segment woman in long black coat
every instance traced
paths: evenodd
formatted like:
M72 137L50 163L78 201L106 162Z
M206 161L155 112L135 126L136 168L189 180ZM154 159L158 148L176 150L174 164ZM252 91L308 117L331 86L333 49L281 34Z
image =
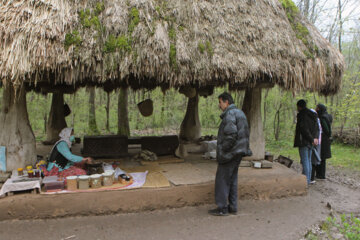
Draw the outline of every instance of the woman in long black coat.
M322 129L321 150L321 161L320 165L316 166L316 178L319 179L326 179L326 159L331 158L331 127L333 119L331 115L327 113L327 109L325 105L321 104L318 104L316 110L318 114L320 121Z

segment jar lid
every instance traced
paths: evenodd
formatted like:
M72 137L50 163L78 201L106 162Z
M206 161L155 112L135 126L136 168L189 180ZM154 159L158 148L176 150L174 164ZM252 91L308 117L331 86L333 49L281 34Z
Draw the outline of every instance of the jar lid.
M17 171L23 171L23 168L18 168Z
M113 175L113 173L109 171L110 172L107 171L101 175L105 176L103 177L109 177Z
M102 176L99 174L94 174L89 177L93 179L99 178Z
M31 170L29 171L27 172L29 173L33 173L33 171Z
M69 176L65 178L68 180L75 180L79 177L75 176Z
M89 176L87 175L83 175L79 176L79 179L82 180L88 180L89 178Z
M32 168L32 166L27 166L26 169L31 170Z

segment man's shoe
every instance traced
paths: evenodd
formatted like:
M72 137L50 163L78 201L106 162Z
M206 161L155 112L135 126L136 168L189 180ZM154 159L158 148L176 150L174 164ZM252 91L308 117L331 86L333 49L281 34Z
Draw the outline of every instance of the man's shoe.
M232 215L237 215L237 210L234 210L229 207L228 209L228 213Z
M309 183L310 184L315 184L317 182L314 180Z
M216 216L227 216L229 215L228 212L225 211L218 208L210 210L207 212L211 215Z
M325 181L327 179L325 178L316 178L316 180L321 181Z

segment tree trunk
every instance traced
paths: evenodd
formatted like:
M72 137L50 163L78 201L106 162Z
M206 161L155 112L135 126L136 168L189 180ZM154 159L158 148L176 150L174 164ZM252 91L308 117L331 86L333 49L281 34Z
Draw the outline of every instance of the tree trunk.
M270 89L266 89L264 100L263 110L264 114L263 122L263 126L266 130L266 124L267 110L267 106L266 101L268 96L269 90Z
M36 146L35 137L29 122L26 101L26 93L23 86L15 92L12 84L8 83L3 88L3 95L2 108L0 114L0 145L6 147L7 171L11 171L20 167L24 167L26 165L35 163L36 159Z
M89 90L89 127L89 134L96 135L100 134L99 133L96 122L95 104L95 87L91 87Z
M339 18L339 30L338 43L338 47L341 54L342 51L342 34L343 28L342 11L342 7L341 0L338 0L338 4Z
M261 113L261 88L254 88L250 89L246 89L245 96L242 108L247 117L250 129L250 148L253 154L252 157L254 159L264 159L265 153L265 142L263 128Z
M53 93L52 96L51 108L50 111L49 116L46 127L46 140L45 142L49 144L54 144L59 138L59 134L61 130L67 126L65 119L64 112L64 100L63 93Z
M110 131L109 120L110 104L110 94L111 93L107 92L107 101L105 109L106 109L106 129L109 133Z
M188 101L186 113L184 119L181 124L180 130L180 134L179 136L181 140L189 141L193 141L198 140L201 136L201 127L199 119L198 108L199 97L198 94L194 97L188 99Z
M128 90L124 88L121 88L119 92L118 99L118 135L130 136L130 130L128 116Z

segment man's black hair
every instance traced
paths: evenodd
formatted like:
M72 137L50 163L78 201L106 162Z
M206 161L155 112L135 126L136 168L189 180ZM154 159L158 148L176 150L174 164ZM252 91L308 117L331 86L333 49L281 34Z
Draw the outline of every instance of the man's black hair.
M306 108L306 104L307 105L305 100L303 99L302 99L297 102L297 106L303 109Z
M232 104L234 104L234 101L231 95L227 92L224 92L217 97L220 99L222 99L223 102L228 101L229 105Z

